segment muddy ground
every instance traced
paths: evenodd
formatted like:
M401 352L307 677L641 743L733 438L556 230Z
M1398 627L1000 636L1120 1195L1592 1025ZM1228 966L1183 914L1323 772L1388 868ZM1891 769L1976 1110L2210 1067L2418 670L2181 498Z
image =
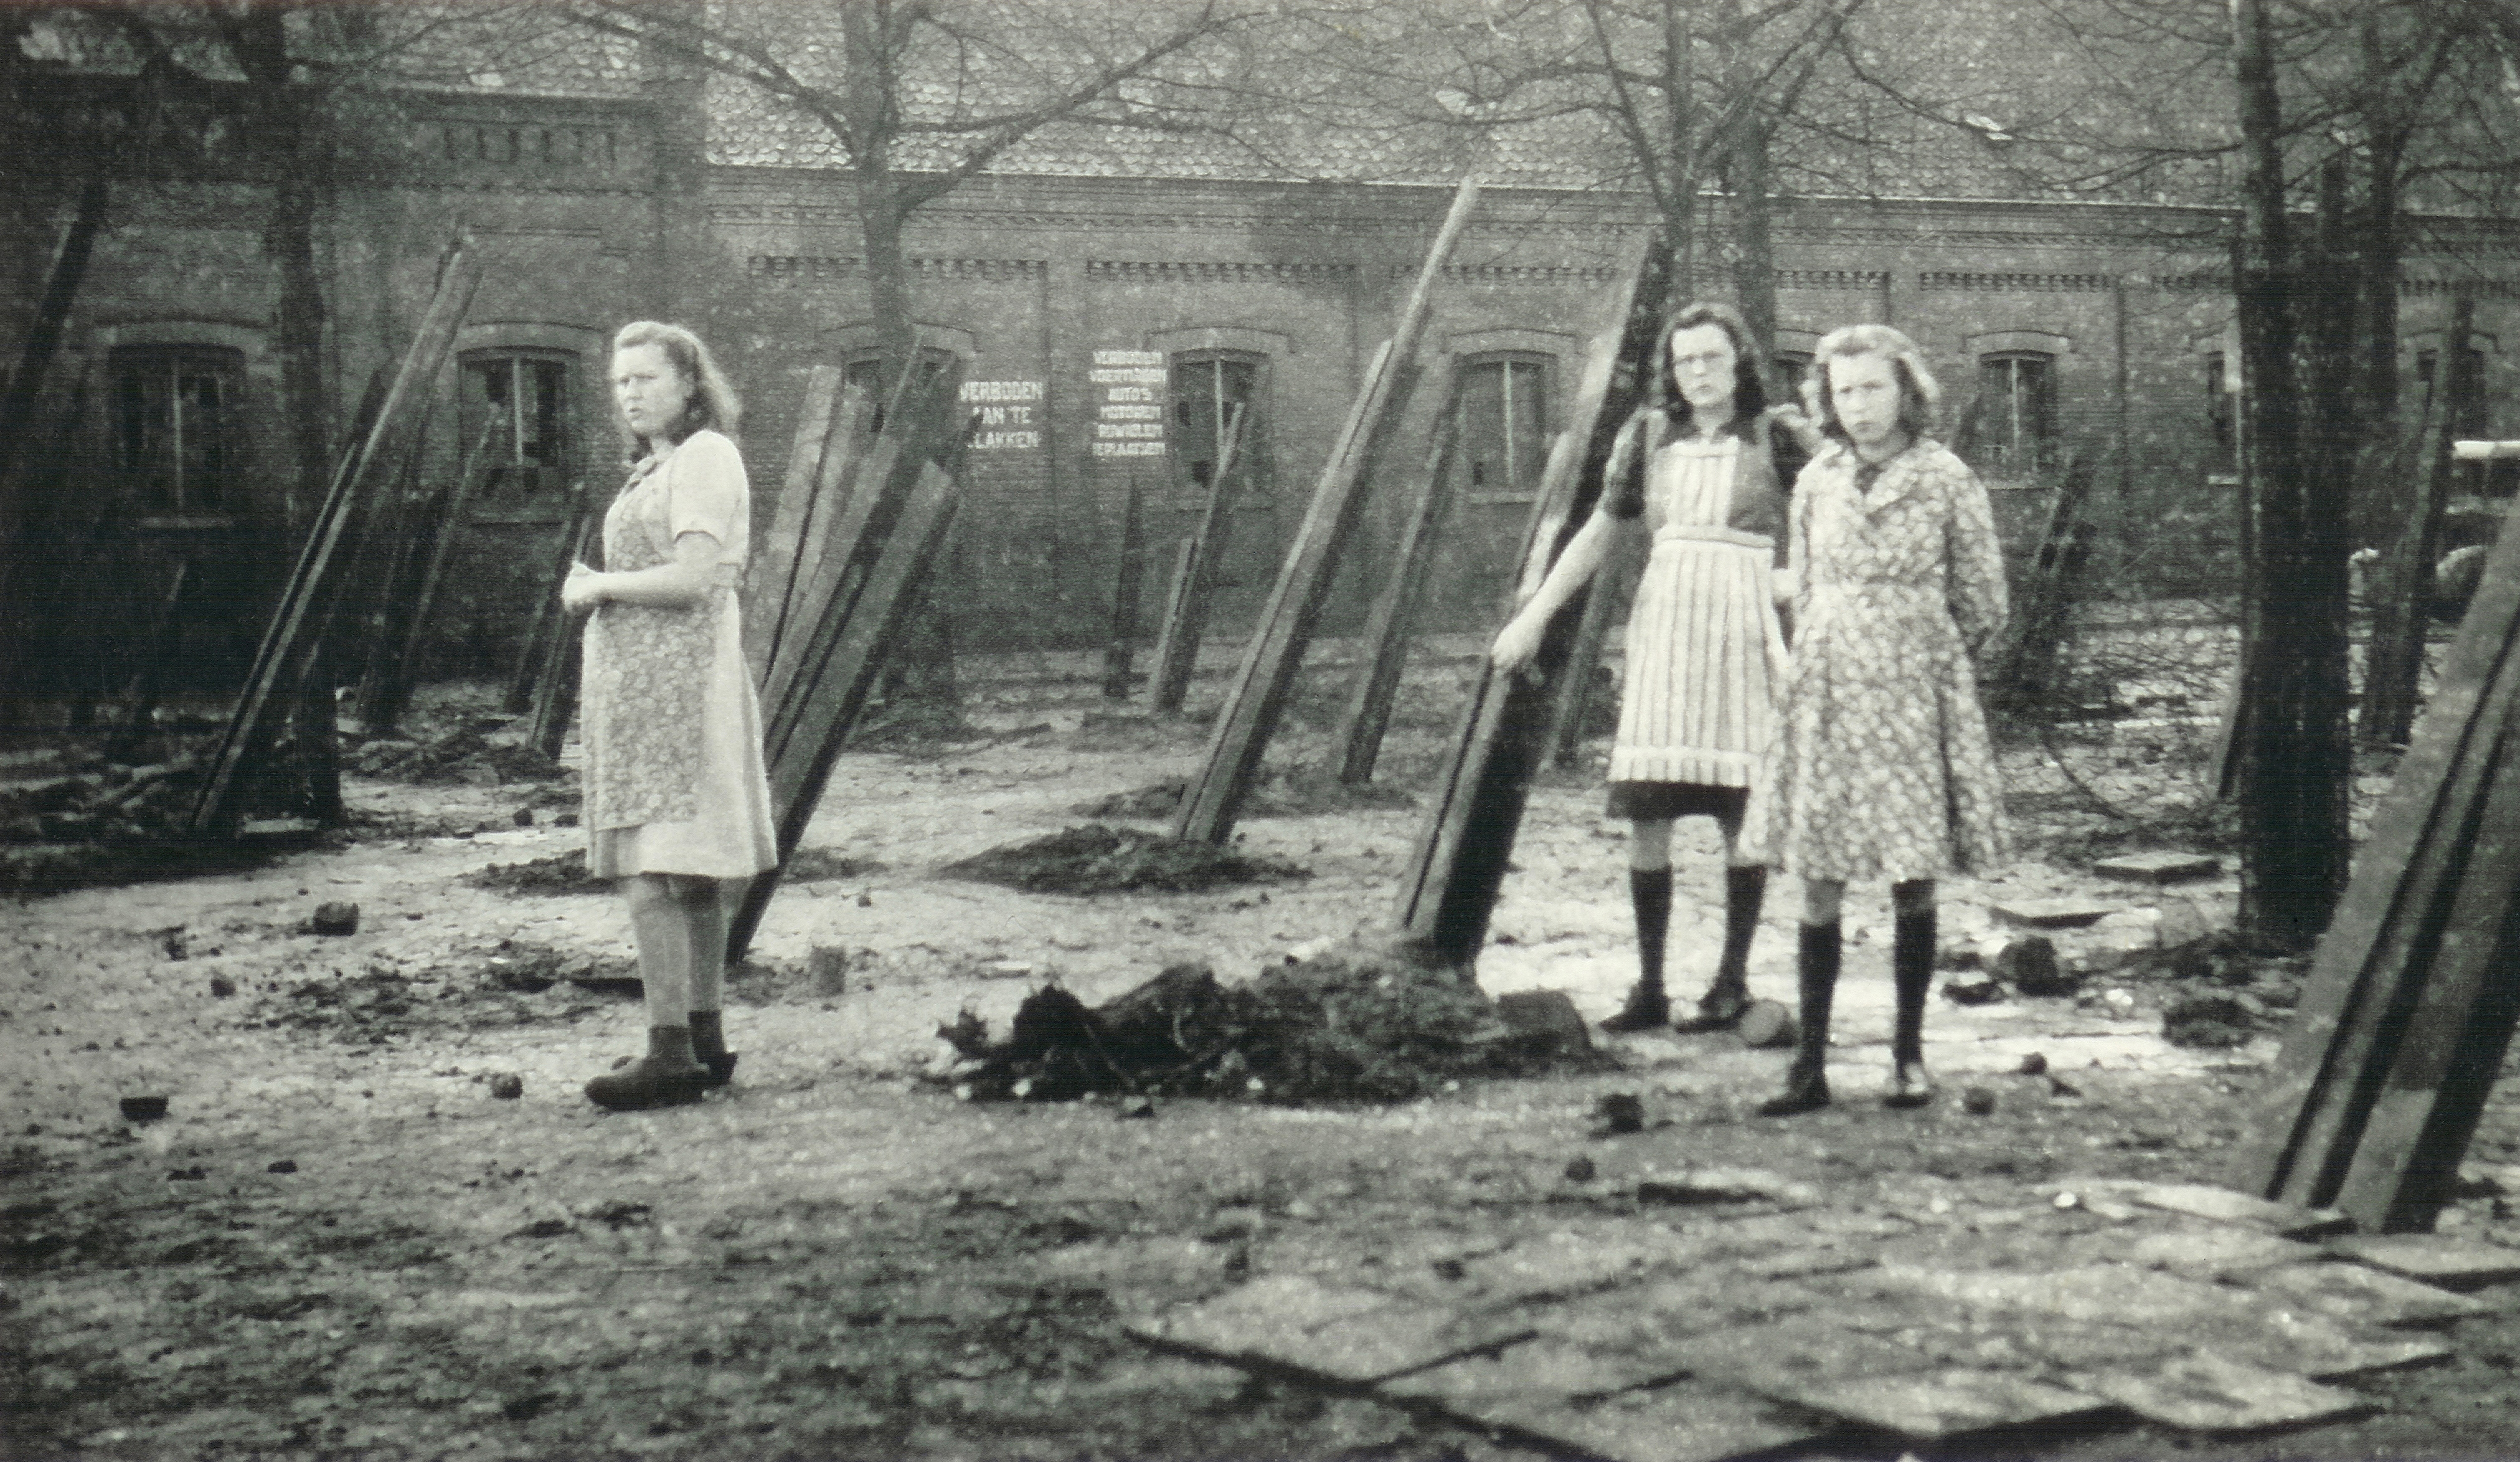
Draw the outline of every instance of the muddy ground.
M1123 1334L1124 1319L1277 1271L1312 1271L1583 1226L1635 1204L1569 1190L1567 1165L1621 1139L1596 1134L1601 1096L1637 1094L1650 1130L1682 1129L1705 1164L1759 1166L1819 1186L1829 1205L1962 1234L2087 1177L2215 1178L2298 981L2286 966L2149 958L2229 920L2228 876L2158 890L2094 877L2092 856L2208 836L2202 825L2135 827L2092 811L2032 746L2009 755L2024 856L1999 877L1947 885L1944 944L1961 964L1999 934L1989 905L2019 898L2097 898L2120 911L2058 942L2086 977L2073 995L1933 1006L1929 1057L1951 1089L1924 1112L1891 1113L1868 1099L1886 1059L1888 908L1878 888L1852 901L1831 1111L1778 1124L1748 1113L1778 1082L1784 1057L1718 1036L1622 1039L1610 1072L1459 1084L1399 1106L1198 1101L980 1104L953 1098L935 1027L966 1008L998 1026L1046 981L1097 1001L1183 960L1237 978L1382 923L1418 817L1403 796L1337 796L1311 778L1342 673L1312 676L1241 848L1310 874L1187 893L1035 894L939 875L943 865L1011 842L1147 808L1126 796L1195 766L1205 728L1102 700L1084 656L968 662L969 730L872 735L843 759L809 835L810 875L780 894L730 1000L737 1085L692 1110L603 1115L577 1089L641 1039L618 903L529 864L577 847L567 786L457 770L452 785L351 776L352 827L245 868L56 893L0 910L0 1082L5 1082L0 1450L13 1457L1504 1458L1531 1452L1387 1406L1152 1351ZM1589 1018L1612 1011L1632 974L1621 824L1602 819L1595 772L1574 770L1538 789L1479 977L1488 992L1562 989ZM2520 1318L2466 1321L2451 1364L2360 1381L2384 1409L2354 1425L2219 1443L2123 1424L2046 1440L2050 1456L2501 1456L2520 1435ZM1424 781L1468 661L1454 645L1416 670L1383 772L1401 793ZM1684 829L1672 976L1693 995L1722 923L1712 829ZM2194 727L2172 717L2078 769L2152 792L2194 778ZM2498 1105L2474 1154L2481 1181L2445 1221L2471 1235L2520 1243L2497 1182L2520 1154L2520 1123ZM2163 1009L2203 992L2236 1000L2228 1046L2165 1041ZM1792 1000L1789 882L1753 955L1756 993ZM485 690L439 687L420 713L423 736L478 724ZM356 902L355 934L310 933L319 904ZM1848 1433L1822 1454L1896 1457L1898 1445ZM118 1101L165 1095L163 1120L127 1122ZM1226 663L1213 659L1192 704L1214 704ZM43 775L45 749L26 747L7 775ZM1955 1099L1968 1085L1995 1099L1983 1116Z

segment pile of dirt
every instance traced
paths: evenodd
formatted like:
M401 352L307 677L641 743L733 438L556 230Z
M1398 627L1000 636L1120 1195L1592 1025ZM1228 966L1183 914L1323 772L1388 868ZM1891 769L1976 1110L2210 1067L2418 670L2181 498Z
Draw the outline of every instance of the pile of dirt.
M1378 783L1350 786L1332 777L1295 770L1280 770L1266 775L1245 799L1242 814L1254 818L1313 816L1350 811L1407 809L1416 806L1417 798L1400 788ZM1074 805L1070 810L1076 815L1095 819L1168 820L1175 816L1189 786L1185 778L1170 778Z
M1284 1103L1412 1101L1462 1078L1522 1076L1605 1065L1577 1025L1535 1028L1509 1020L1474 983L1389 951L1354 944L1265 972L1248 985L1226 986L1203 964L1179 965L1102 1006L1090 1008L1057 986L1039 991L1019 1007L1005 1042L990 1042L985 1024L968 1012L938 1032L965 1059L942 1077L966 1100L1071 1100L1095 1092L1195 1096Z
M1093 823L1020 843L998 847L941 868L947 876L1000 884L1034 893L1093 894L1123 891L1194 892L1227 885L1309 877L1309 870L1282 860L1238 853L1207 843Z
M563 853L514 864L492 864L466 875L464 881L472 886L518 896L550 896L611 892L612 882L589 875L586 850L579 848ZM865 876L884 867L877 860L846 857L824 847L800 849L790 857L782 879L789 883L808 883Z
M641 988L629 963L562 953L539 944L503 940L488 953L459 961L411 967L391 958L375 958L361 968L273 985L254 993L244 1026L320 1034L354 1042L380 1044L423 1031L473 1030L533 1025L569 1019L600 1008L608 998L637 997Z
M499 732L508 724L506 718L486 718L431 740L380 739L368 741L344 759L349 768L365 775L422 785L498 785L510 782L552 781L567 774L557 761Z

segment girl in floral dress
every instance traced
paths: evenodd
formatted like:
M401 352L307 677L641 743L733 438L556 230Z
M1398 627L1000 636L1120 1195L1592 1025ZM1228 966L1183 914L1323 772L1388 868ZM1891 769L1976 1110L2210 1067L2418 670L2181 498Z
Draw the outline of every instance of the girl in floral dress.
M638 460L604 522L605 573L575 564L561 591L568 609L593 612L586 628L581 713L590 872L618 882L631 915L650 1028L647 1056L587 1085L588 1097L607 1108L631 1109L687 1103L730 1080L737 1059L725 1046L721 1010L727 927L721 890L774 865L776 855L757 700L742 650L736 590L748 551L749 491L741 456L725 432L735 427L741 407L702 342L684 328L640 321L616 335L611 372L614 400Z
M1770 776L1753 798L1747 838L1803 879L1799 1041L1784 1092L1760 1108L1766 1115L1789 1115L1828 1104L1825 1065L1831 1001L1841 960L1839 908L1847 880L1880 878L1890 882L1895 913L1892 1069L1884 1100L1894 1106L1922 1105L1933 1092L1921 1056L1921 1019L1936 950L1935 879L1946 870L1981 870L2004 856L2001 785L1975 683L1975 667L2006 616L2004 567L1986 491L1968 466L1926 434L1940 390L1910 338L1887 326L1861 325L1834 331L1820 341L1813 366L1819 423L1831 442L1799 476L1790 514L1795 638Z
M1657 1027L1671 1019L1662 967L1674 885L1668 847L1675 818L1711 816L1723 833L1727 851L1725 940L1712 982L1682 1030L1729 1029L1748 1006L1745 967L1764 898L1768 869L1739 844L1744 807L1772 734L1772 686L1785 655L1774 597L1775 562L1782 535L1785 483L1800 453L1796 438L1771 419L1749 331L1734 310L1696 302L1673 316L1656 375L1659 388L1625 425L1612 451L1602 507L1576 535L1537 592L1499 635L1491 658L1509 673L1531 664L1548 621L1606 559L1615 534L1642 528L1654 545L1629 622L1625 687L1610 770L1609 814L1631 820L1630 881L1642 971L1622 1009L1602 1024L1620 1033Z

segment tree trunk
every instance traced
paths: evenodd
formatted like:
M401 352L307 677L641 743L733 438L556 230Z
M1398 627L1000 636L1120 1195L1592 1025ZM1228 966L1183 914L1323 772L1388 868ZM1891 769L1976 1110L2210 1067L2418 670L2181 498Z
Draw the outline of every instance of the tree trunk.
M2265 0L2231 0L2238 111L2246 164L2237 295L2248 425L2242 473L2256 540L2245 582L2244 725L2238 749L2243 845L2241 921L2247 933L2273 949L2303 950L2321 932L2344 886L2349 853L2346 795L2351 766L2344 712L2347 698L2342 506L2307 474L2294 359L2297 340L2296 279L2287 231L2280 138L2281 116Z
M1693 297L1693 271L1697 191L1696 141L1691 59L1692 14L1687 0L1663 0L1662 17L1664 33L1663 75L1669 141L1663 230L1671 257L1671 298L1682 303Z
M1764 115L1753 114L1743 118L1730 147L1734 287L1737 302L1760 357L1757 365L1763 378L1773 385L1776 330L1778 317L1770 162L1771 129Z
M302 512L325 494L331 475L332 447L324 352L326 309L316 249L316 230L329 187L330 151L321 126L321 100L295 79L285 9L272 3L248 4L230 33L230 51L249 84L256 115L271 154L273 193L263 244L278 268L277 340L284 415L289 425L290 459L283 511L292 539Z

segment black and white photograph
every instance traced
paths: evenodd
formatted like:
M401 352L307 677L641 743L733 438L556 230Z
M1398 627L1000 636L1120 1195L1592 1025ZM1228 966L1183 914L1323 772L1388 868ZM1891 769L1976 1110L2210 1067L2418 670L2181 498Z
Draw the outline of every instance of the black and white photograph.
M0 1458L10 1462L1728 1462L2520 1459L2520 0L0 0Z

